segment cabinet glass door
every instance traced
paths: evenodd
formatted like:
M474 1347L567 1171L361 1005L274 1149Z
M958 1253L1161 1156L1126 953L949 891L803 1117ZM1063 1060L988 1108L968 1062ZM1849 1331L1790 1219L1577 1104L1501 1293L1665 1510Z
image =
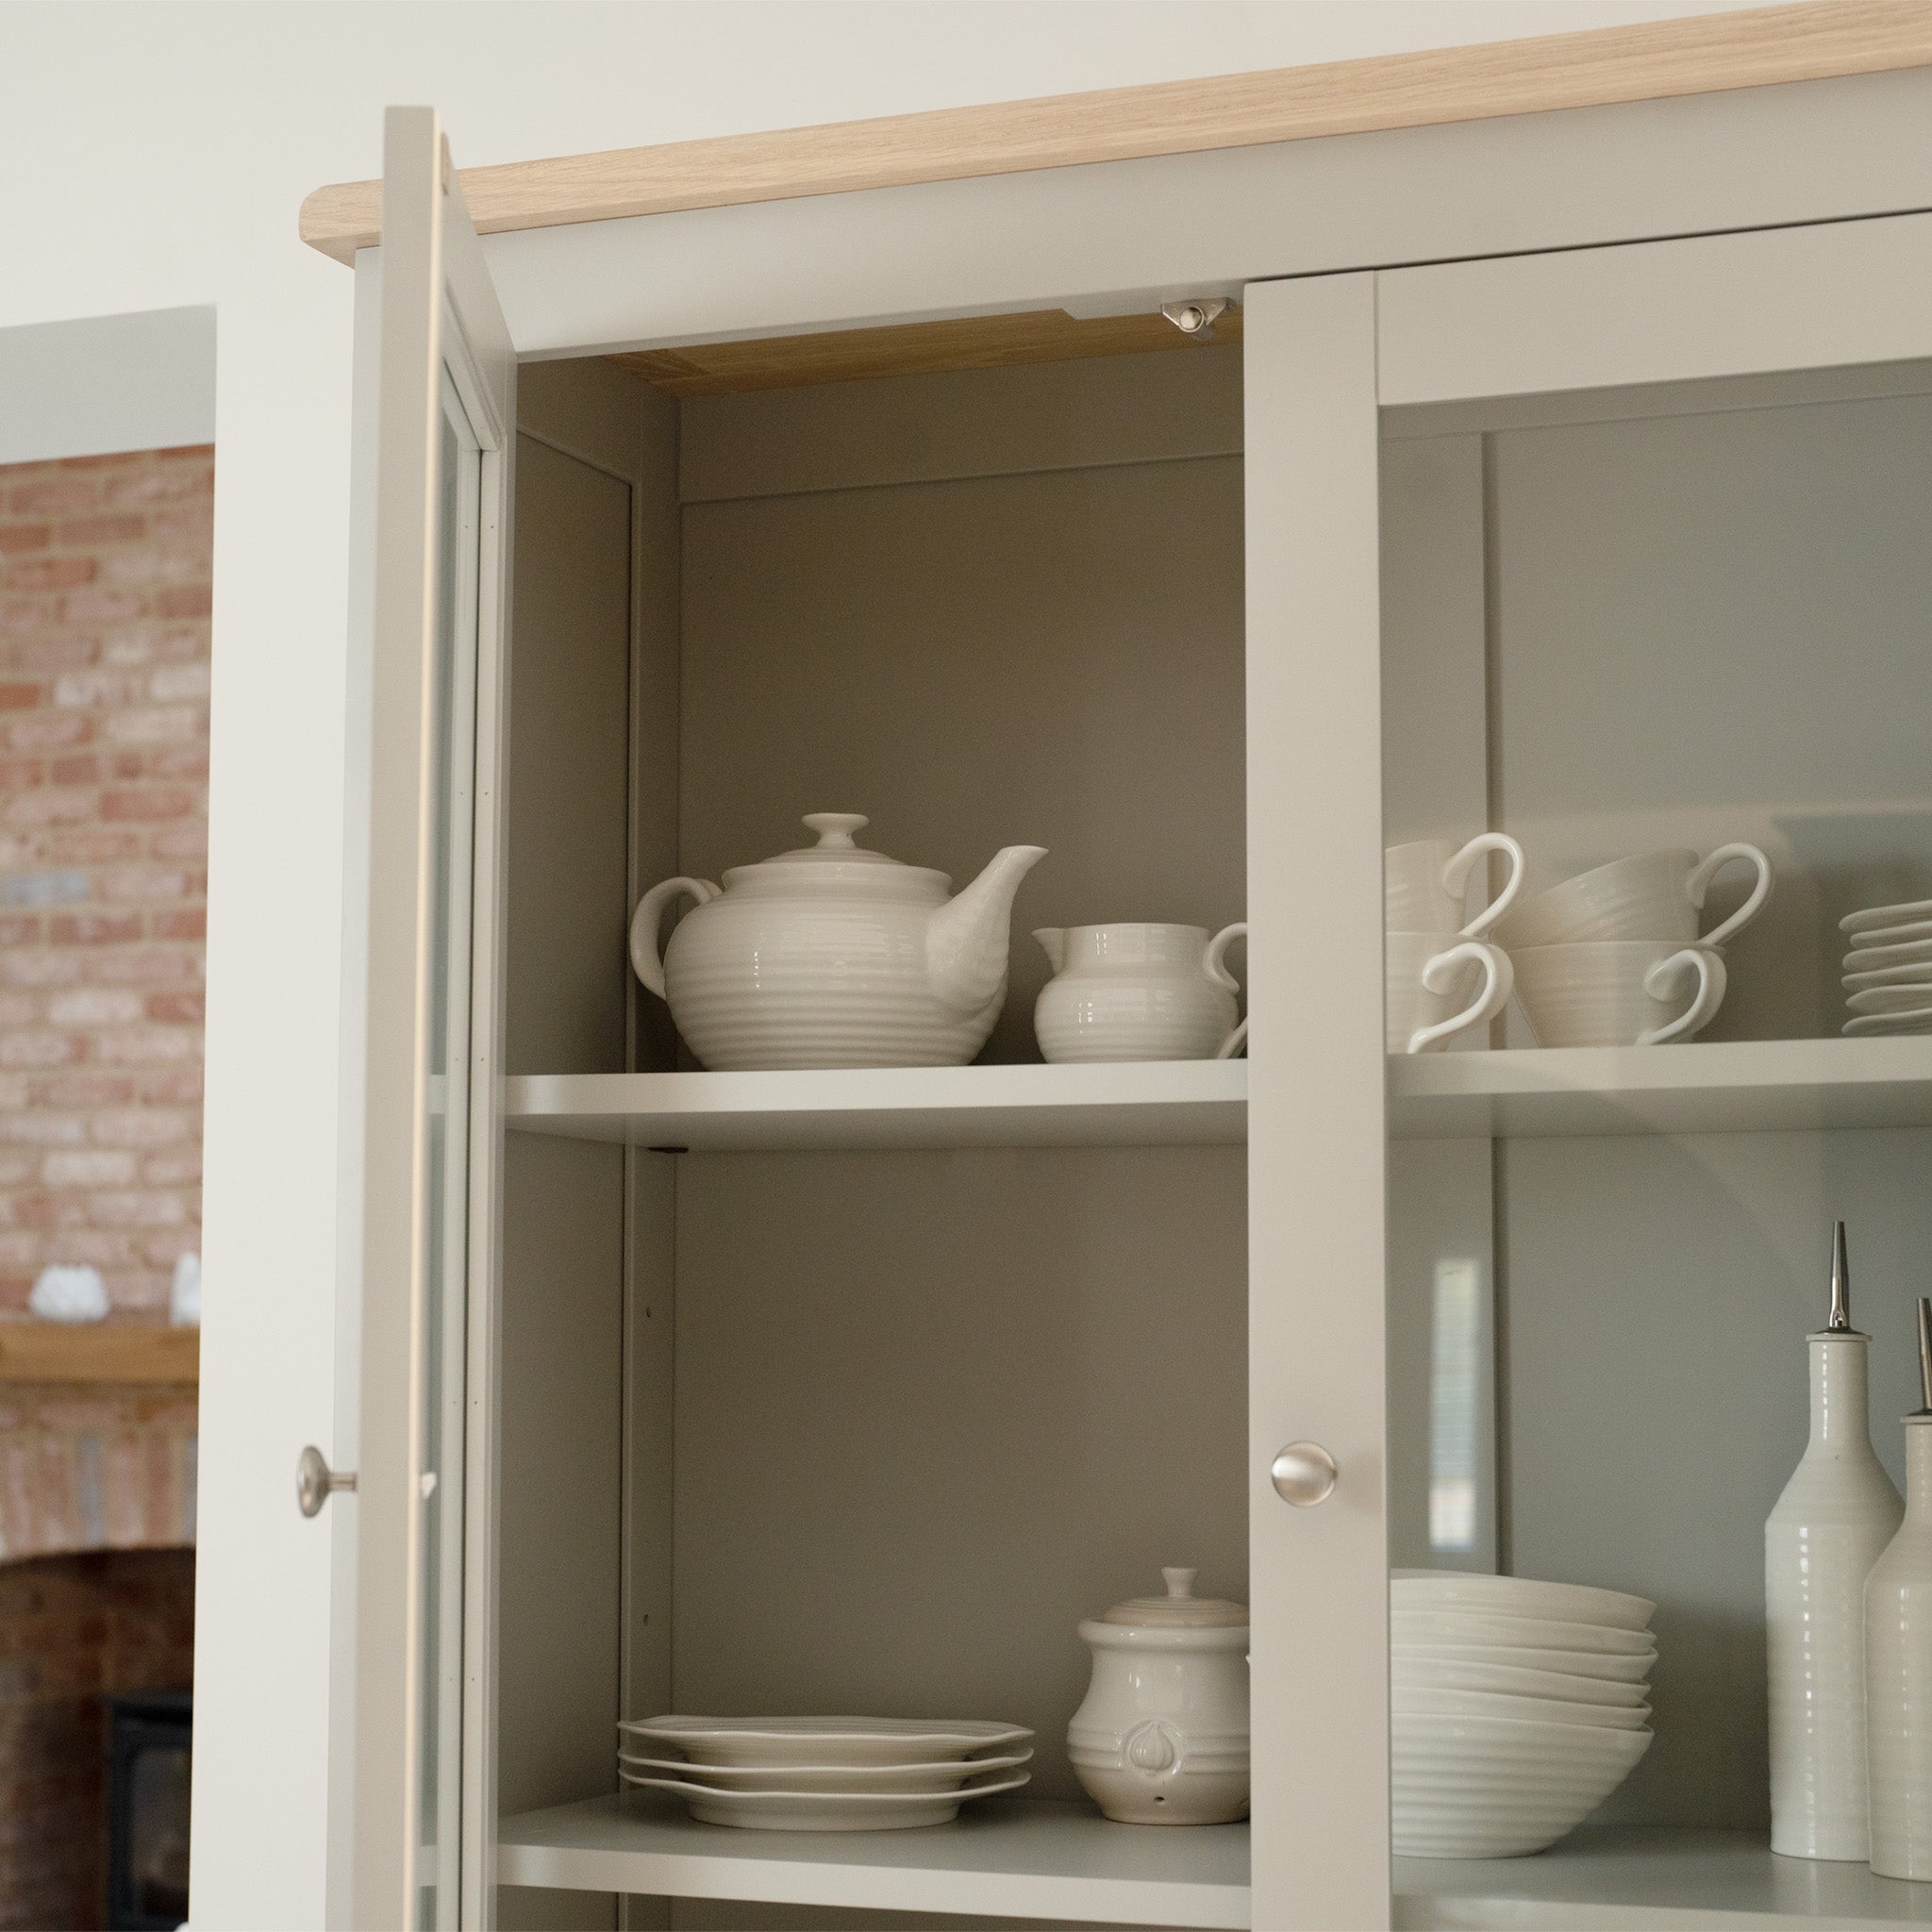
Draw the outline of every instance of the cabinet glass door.
M494 690L513 358L433 112L394 109L386 129L375 506L367 988L362 1176L360 1432L357 1571L353 1907L356 1922L441 1928L467 1921L465 1876L480 1870L464 1832L466 1419L473 1360L487 1360L491 1241L485 1215L494 1155L488 1103L496 1032L487 879L493 845Z

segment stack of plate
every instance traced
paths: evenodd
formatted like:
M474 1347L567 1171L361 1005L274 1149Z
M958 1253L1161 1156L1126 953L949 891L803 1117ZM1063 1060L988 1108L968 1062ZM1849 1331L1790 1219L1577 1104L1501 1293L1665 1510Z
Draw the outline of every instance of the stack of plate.
M843 1718L705 1718L675 1716L620 1723L619 1770L625 1783L672 1792L685 1800L693 1817L708 1824L778 1830L867 1830L914 1827L951 1822L963 1803L1024 1786L1033 1733L1023 1727L981 1722Z
M1875 908L1853 913L1840 922L1851 948L1843 958L1843 982L1852 1016L1840 1030L1851 1036L1920 1034L1932 1031L1932 899Z
M1414 1857L1489 1857L1538 1852L1562 1837L1614 1790L1649 1747L1648 1674L1657 1655L1648 1627L1654 1604L1618 1591L1509 1577L1396 1571L1391 1583L1392 1824L1394 1851Z

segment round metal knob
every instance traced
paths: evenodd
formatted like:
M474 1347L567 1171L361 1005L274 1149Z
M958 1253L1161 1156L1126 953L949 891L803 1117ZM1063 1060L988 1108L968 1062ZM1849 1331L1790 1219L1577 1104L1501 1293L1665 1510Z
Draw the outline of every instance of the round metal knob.
M333 1472L319 1450L310 1444L303 1450L298 1460L296 1490L299 1507L304 1517L314 1518L333 1492L353 1491L357 1489L357 1474Z
M1277 1493L1292 1507L1308 1507L1321 1504L1332 1494L1338 1480L1338 1468L1333 1457L1319 1444L1299 1441L1286 1446L1277 1454L1271 1467L1271 1477Z

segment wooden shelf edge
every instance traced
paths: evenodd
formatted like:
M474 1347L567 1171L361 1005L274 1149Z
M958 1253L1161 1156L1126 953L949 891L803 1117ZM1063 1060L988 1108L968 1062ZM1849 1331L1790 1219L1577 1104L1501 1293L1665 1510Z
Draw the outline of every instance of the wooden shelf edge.
M37 1321L0 1322L0 1385L114 1383L159 1386L198 1386L200 1330L196 1327L162 1327L128 1323L73 1324Z
M462 191L478 232L490 233L937 181L1689 95L1932 65L1932 0L1796 0L1789 4L1477 44L461 170ZM323 186L302 203L298 232L308 244L343 262L380 240L380 182L364 181Z

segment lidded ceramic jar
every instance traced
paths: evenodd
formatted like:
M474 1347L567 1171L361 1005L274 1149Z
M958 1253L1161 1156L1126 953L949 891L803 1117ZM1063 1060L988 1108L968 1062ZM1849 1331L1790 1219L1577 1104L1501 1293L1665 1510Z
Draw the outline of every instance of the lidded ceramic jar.
M1011 903L1023 876L1045 853L1037 846L1006 847L955 897L948 875L857 846L853 835L869 822L861 814L812 813L803 822L819 836L817 843L724 872L723 885L690 877L669 878L642 896L632 921L629 951L641 981L668 1003L677 1030L702 1064L712 1071L964 1064L982 1047L1002 1008L1007 989ZM694 901L660 956L657 936L664 908L680 895Z
M1240 1603L1193 1597L1194 1569L1164 1568L1165 1596L1132 1599L1114 1606L1102 1619L1082 1621L1078 1632L1092 1651L1092 1675L1088 1694L1068 1727L1069 1754L1076 1776L1108 1819L1136 1824L1201 1824L1235 1822L1249 1815L1250 1738L1248 1690L1249 1612Z
M1033 936L1046 953L1054 972L1035 1004L1035 1030L1044 1058L1050 1062L1134 1061L1225 1058L1240 1044L1236 996L1238 983L1223 963L1228 944L1246 934L1245 924L1232 924L1210 938L1206 928L1184 924L1124 923L1037 930Z

